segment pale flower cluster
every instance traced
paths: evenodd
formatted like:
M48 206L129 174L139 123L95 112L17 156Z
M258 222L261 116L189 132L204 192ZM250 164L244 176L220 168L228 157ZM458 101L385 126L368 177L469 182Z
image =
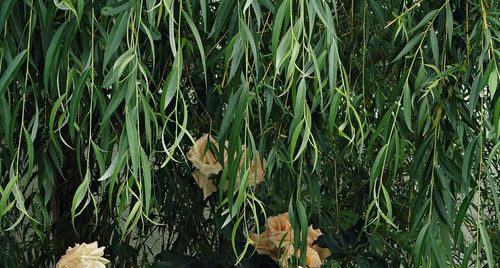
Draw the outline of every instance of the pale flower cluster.
M193 165L197 170L194 172L192 174L197 184L203 191L204 200L213 193L217 191L217 189L213 182L210 178L211 175L216 175L222 170L222 166L217 159L213 154L207 147L209 141L218 147L216 140L207 134L198 139L195 143L190 149L187 154L187 158L191 161ZM225 154L225 158L228 156Z
M288 259L294 255L295 250L293 244L293 230L289 218L288 213L284 213L276 216L270 217L266 220L265 231L259 235L254 233L249 235L250 241L254 246L259 254L264 255L269 255L274 260L280 263L281 267L288 267ZM312 244L323 233L318 229L314 229L311 224L308 229L306 260L306 266L311 268L316 267L320 267L324 261L330 254L329 250ZM297 252L297 256L300 256L300 252Z
M258 151L255 156L256 160L257 161L251 161L249 165L249 175L248 182L250 186L255 186L263 181L265 176L265 171L267 164L265 159L261 161L260 155ZM243 151L243 156L240 163L240 170L244 169L244 164L246 156L245 149Z
M102 257L104 254L104 247L98 247L98 242L94 242L90 244L82 243L84 244L77 244L73 247L69 247L66 252L66 254L62 256L58 263L56 264L56 268L105 268L107 263L110 261Z
M204 200L205 199L218 190L210 176L219 174L222 169L222 165L208 148L207 146L209 142L213 144L218 151L219 145L215 139L207 134L205 134L197 140L187 153L187 158L196 169L192 174L197 184L203 191ZM249 168L249 186L255 186L264 180L265 174L266 162L265 160L261 161L259 153L257 152L256 157L257 161L251 161ZM244 167L245 159L245 148L243 148L243 155L238 173L238 178L240 173ZM224 163L227 163L228 155L226 150L224 150L223 159L224 157ZM239 184L239 180L237 178L235 189ZM228 147L227 141L224 148Z

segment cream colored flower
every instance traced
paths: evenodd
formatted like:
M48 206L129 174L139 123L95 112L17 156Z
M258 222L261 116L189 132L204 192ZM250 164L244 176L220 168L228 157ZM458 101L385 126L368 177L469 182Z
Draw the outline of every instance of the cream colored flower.
M203 194L204 198L205 199L212 194L212 193L217 191L217 189L212 180L206 175L197 170L198 171L193 172L192 175L194 178L198 186L203 190Z
M259 254L264 255L268 255L276 261L278 261L278 255L280 255L279 261L286 260L293 252L293 231L288 217L288 213L284 213L273 217L269 217L266 221L265 230L262 234L250 234L249 236L251 243L256 249Z
M216 148L218 147L216 140L207 134L198 139L195 143L190 149L187 154L187 158L192 162L193 166L199 170L203 174L207 176L218 174L222 170L222 166L217 159L207 147L209 139L211 143L215 144Z
M269 217L266 222L266 235L271 242L277 247L286 247L293 243L293 230L289 218L288 213L284 213L273 217Z
M66 252L66 254L62 256L58 263L56 264L56 268L105 268L107 263L110 261L102 257L104 254L104 247L98 248L98 242L94 242L90 244L82 243L84 244L77 244L73 247L69 247Z

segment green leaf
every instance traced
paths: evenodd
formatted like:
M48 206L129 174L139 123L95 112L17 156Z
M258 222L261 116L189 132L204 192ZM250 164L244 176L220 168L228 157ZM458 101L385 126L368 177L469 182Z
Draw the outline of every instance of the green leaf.
M491 190L496 216L497 214L497 225L500 226L500 203L498 195L498 191L497 184L494 179L494 175L492 173L491 168L487 168L487 173L488 185ZM490 154L488 157L487 165L488 167L492 167L494 166L495 156L499 152L500 148L500 142L499 142L491 149Z
M62 10L70 10L74 15L78 17L78 14L75 7L74 6L71 0L54 0L54 5L58 8Z
M290 140L290 149L289 153L290 155L290 159L294 159L296 157L291 157L293 156L295 152L295 150L299 136L303 129L304 121L305 120L300 120L296 125L293 130L293 133ZM300 154L298 153L294 155L296 155L297 156Z
M243 89L239 89L235 94L230 97L227 109L222 120L221 126L218 133L220 137L225 137L226 132L230 124L233 120L235 115L235 111L237 107L240 97L242 90Z
M479 230L482 244L486 254L488 266L489 268L493 268L495 266L495 262L493 258L493 251L490 239L487 231L483 222L480 224L480 228Z
M235 40L234 45L232 48L232 50L230 58L232 59L231 63L230 72L228 80L231 81L234 76L236 73L240 64L242 56L244 55L244 44L243 39L240 34L239 36L235 36Z
M111 30L106 41L106 47L104 51L103 65L103 69L105 69L112 55L117 51L120 44L126 32L128 24L129 18L129 14L127 10L118 17L116 19L112 29Z
M306 90L307 92L306 86L305 79L302 79L299 83L294 104L294 109L293 114L295 119L299 120L303 118L305 106L306 106Z
M87 70L83 71L76 83L71 98L69 106L69 113L68 122L70 134L71 137L74 138L75 130L78 130L77 129L74 124L75 124L75 120L77 116L78 108L80 106L84 90L83 91L85 84L86 86L87 79L90 72L90 69L85 69Z
M462 225L465 218L470 207L471 202L474 196L474 191L470 191L465 197L460 205L459 210L455 218L454 224L455 228L454 231L456 244L459 240L459 237L464 234L462 234Z
M477 136L475 136L469 143L464 154L463 162L462 167L462 181L464 188L464 189L468 189L468 187L470 184L471 176L470 174L472 170L471 169L474 159L474 154L477 140Z
M128 11L132 2L129 0L122 0L124 1L113 2L106 6L101 9L101 13L105 16L110 16L123 13L123 12Z
M140 212L141 206L141 202L137 201L134 205L126 219L122 229L123 236L127 235L131 230L133 228L134 228L138 221L141 215L141 210Z
M469 104L469 112L471 116L473 115L476 110L476 108L479 98L479 93L482 89L479 84L479 83L481 76L482 75L478 74L473 81L473 82L470 89Z
M370 171L370 196L372 192L371 190L375 184L375 182L380 174L383 167L383 164L385 161L386 154L388 147L389 144L385 144L380 150L377 155Z
M407 82L404 86L403 89L403 112L405 120L405 122L409 130L412 131L412 105L410 89L410 88Z
M162 90L162 93L160 102L162 111L166 110L166 109L172 100L176 95L178 91L179 85L178 80L179 76L182 71L182 54L180 54L175 58L173 67L167 78L164 83Z
M215 20L214 24L210 33L210 36L218 36L220 32L222 29L224 22L229 18L231 13L234 9L233 8L235 1L231 0L222 0L220 3L216 13Z
M76 210L80 205L83 200L87 194L87 192L89 189L90 176L90 172L88 171L87 171L83 181L82 182L77 189L73 197L73 199L71 207L71 216L73 227L75 223L75 217L80 213L76 213ZM83 210L86 206L86 205L81 209Z
M374 0L370 0L369 3L373 10L380 24L384 25L386 22L386 20L384 12L382 11L383 9L379 2Z
M441 9L437 9L429 11L428 11L422 20L413 28L408 32L410 33L414 32L419 29L433 19L440 10Z
M439 52L438 42L436 34L436 32L432 26L431 27L429 31L430 44L434 61L435 65L438 66L439 66L440 59Z
M49 132L51 139L54 139L55 135L54 130L54 124L56 115L58 111L61 106L63 100L65 99L66 95L64 94L58 98L54 104L51 110L49 120Z
M446 30L448 45L451 49L452 45L452 41L454 30L453 32L454 27L453 23L454 25L452 10L449 2L447 2L446 5L445 9L446 15Z
M8 17L11 13L11 11L13 7L16 2L16 0L4 0L0 5L0 29L4 29L5 23L7 21ZM1 93L0 95L1 97Z
M496 91L498 86L498 82L500 75L500 71L497 69L496 69L490 73L488 82L488 86L490 93L490 98L493 102L493 100L495 97Z
M258 44L256 42L254 37L247 24L243 21L240 22L240 27L242 27L245 34L245 38L250 45L253 57L255 61L256 67L256 73L257 77L260 77L260 59L259 55L257 51Z
M20 68L24 62L27 51L28 50L24 50L17 54L16 56L9 64L7 68L3 73L1 76L0 81L0 98L2 97L5 92L7 88L14 79L16 75L17 75Z
M24 127L23 129L24 138L26 145L27 149L28 163L28 170L26 174L26 175L29 179L32 175L32 173L34 165L35 154L34 149L33 142L32 138L28 132Z
M306 210L303 204L300 200L296 201L297 210L297 214L300 226L301 244L301 249L300 263L305 263L306 256L307 250L306 252L306 247L308 235L308 222L307 217Z
M278 50L278 46L279 38L281 34L282 28L284 24L286 16L287 17L288 17L289 5L290 1L282 1L279 8L278 7L278 12L274 21L273 28L272 37L272 41L271 45L273 53L273 61L278 67L278 58L276 53Z
M202 14L203 24L203 28L206 33L207 29L207 5L206 0L201 0L200 2L201 16Z
M1 220L8 210L7 201L11 194L15 184L16 184L18 180L18 176L14 176L9 179L9 181L5 187L1 192L0 201L0 222Z
M140 152L139 138L137 130L136 108L126 109L125 117L127 136L129 147L130 158L132 162L132 175L137 178L140 162L139 154Z
M462 264L461 267L464 268L470 267L469 265L469 261L470 257L475 249L476 249L476 243L471 243L465 250L464 256L462 260Z
M123 101L127 92L126 88L128 86L124 85L115 89L114 94L111 95L112 97L102 117L102 121L105 122L109 120L111 116L115 113L117 109Z
M419 234L415 243L415 250L414 254L415 266L417 266L418 267L422 258L422 254L424 249L425 249L427 237L428 237L428 231L429 223L425 223L421 230L420 230Z
M40 222L38 221L29 214L25 206L25 199L19 187L18 183L15 183L13 188L12 191L13 194L15 198L16 204L16 206L23 215L27 217L33 221L38 224L40 224Z
M418 34L414 36L411 40L407 42L405 46L400 52L392 61L393 62L394 62L400 59L407 54L410 50L414 48L416 44L420 42L423 37L425 33L418 33Z
M124 71L131 62L136 63L133 61L136 55L135 54L135 50L133 49L129 49L121 55L120 56L115 62L113 66L112 70L108 71L108 72L105 77L103 82L102 87L106 88L111 87L114 83L118 82L122 75Z
M207 76L206 59L202 40L196 27L193 21L189 15L183 11L183 16L191 30L195 38L201 58L203 69L205 81L205 85L207 86Z
M59 52L62 41L62 34L66 27L67 23L63 23L58 29L52 38L50 45L45 56L46 60L44 68L44 74L43 79L45 88L48 88L49 82L49 76L54 75L58 68L58 66L54 66L58 63L59 57Z
M152 188L152 183L151 166L149 158L144 150L144 149L141 148L141 163L144 185L144 196L145 214L149 214L151 204Z

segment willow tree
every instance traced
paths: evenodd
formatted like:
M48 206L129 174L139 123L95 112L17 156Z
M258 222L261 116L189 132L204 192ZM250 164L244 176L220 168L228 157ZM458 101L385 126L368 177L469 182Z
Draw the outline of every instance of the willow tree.
M324 266L401 267L495 266L500 260L499 162L500 150L500 48L500 1L449 1L221 0L119 0L2 0L0 4L0 263L5 267L46 267L54 263L68 246L78 242L99 240L114 267L168 267L173 263L216 262L226 266L238 263L250 268L270 260L258 255L249 243L248 233L262 231L266 217L289 211L297 250L305 252L304 236L310 223L325 234L317 242L333 252ZM217 141L206 148L221 162L222 171L211 178L217 191L205 199L192 174L194 169L185 154L201 135L208 134ZM254 187L247 184L253 159L266 160L265 181ZM304 263L304 253L294 263Z

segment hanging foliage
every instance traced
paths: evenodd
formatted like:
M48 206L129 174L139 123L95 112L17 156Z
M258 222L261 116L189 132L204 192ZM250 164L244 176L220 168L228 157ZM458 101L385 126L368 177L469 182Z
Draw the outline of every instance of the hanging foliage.
M309 265L327 267L411 267L486 266L491 268L500 262L500 179L500 2L495 0L463 1L210 0L52 0L2 0L0 10L0 267L53 267L69 246L96 241L107 247L103 255L115 267L199 267L203 265L258 267ZM287 214L282 238L273 237L273 216ZM286 251L280 239L288 236Z

